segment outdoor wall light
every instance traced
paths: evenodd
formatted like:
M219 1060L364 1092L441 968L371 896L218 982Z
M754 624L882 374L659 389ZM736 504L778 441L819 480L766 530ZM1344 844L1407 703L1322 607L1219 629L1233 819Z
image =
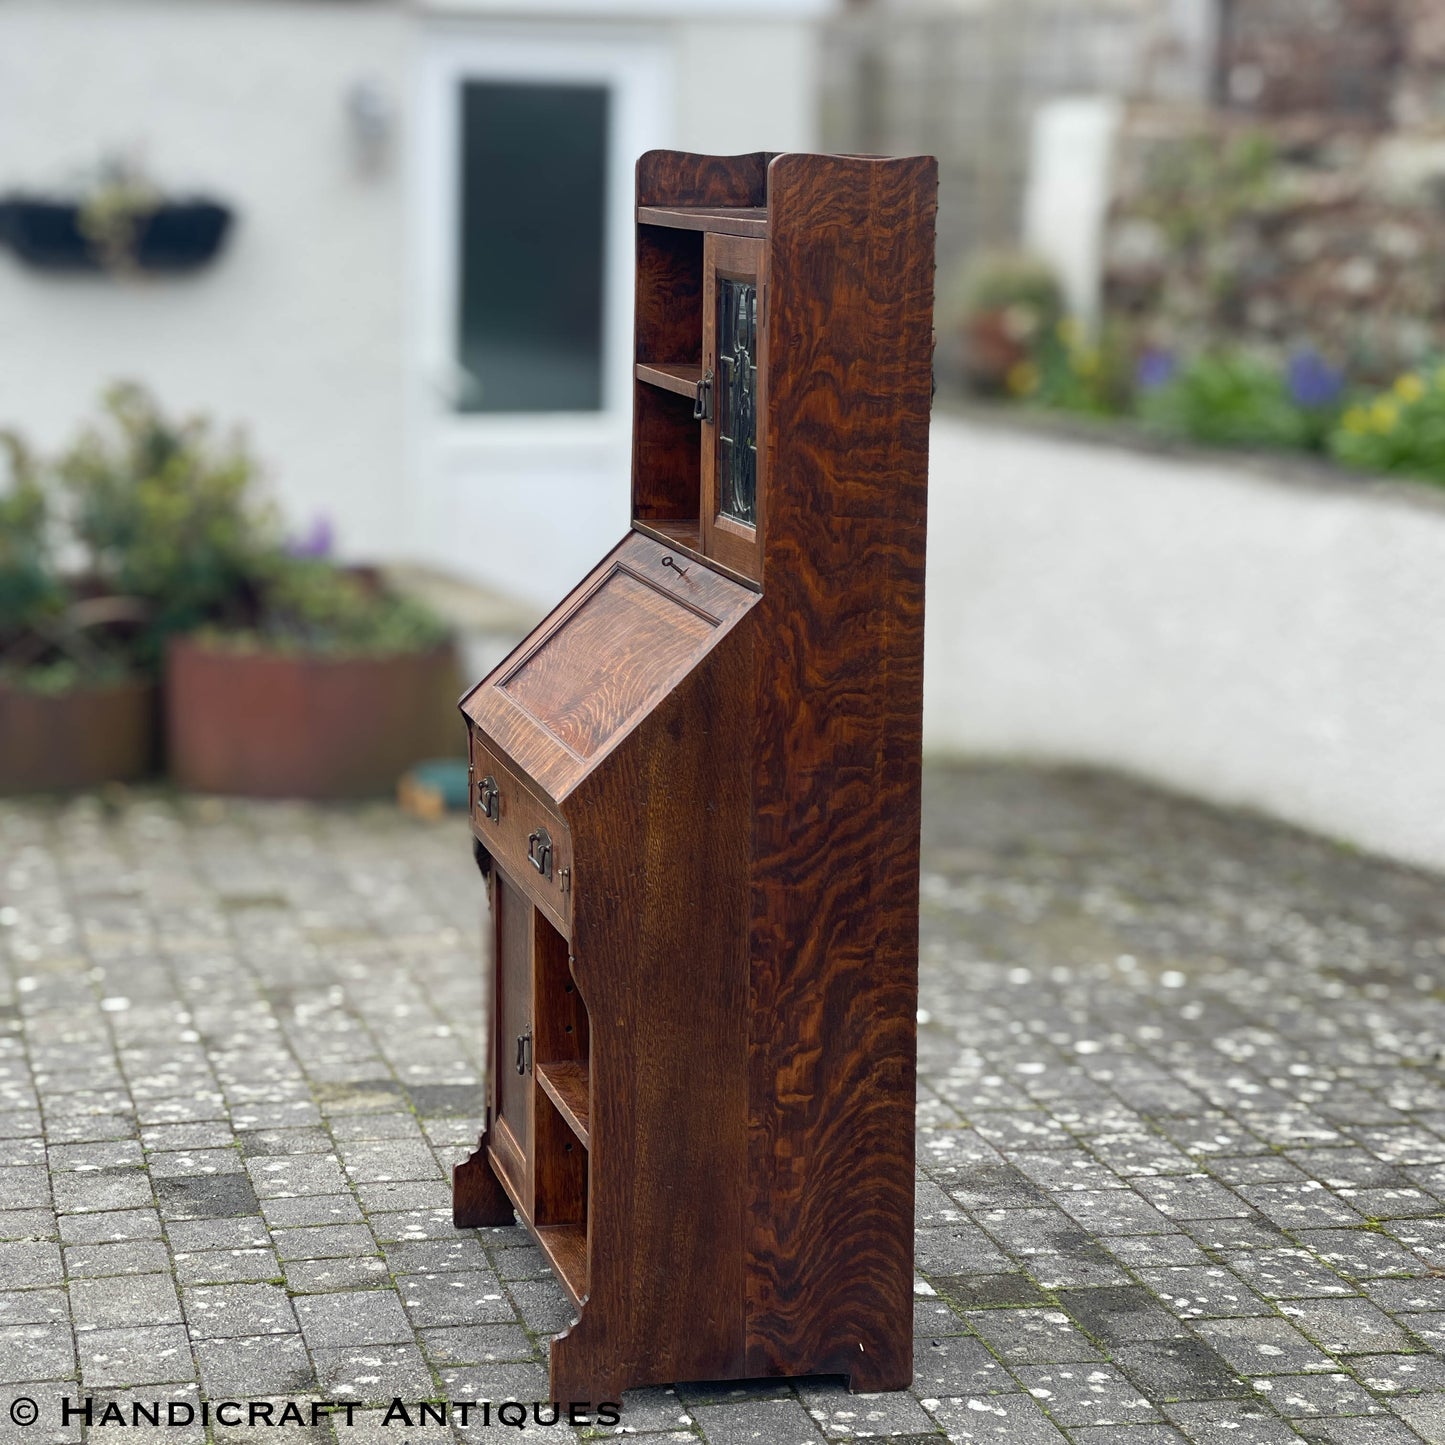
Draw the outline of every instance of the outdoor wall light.
M384 166L389 155L396 122L395 107L383 83L375 77L363 77L353 82L347 89L344 103L351 139L361 170L366 173L376 173Z

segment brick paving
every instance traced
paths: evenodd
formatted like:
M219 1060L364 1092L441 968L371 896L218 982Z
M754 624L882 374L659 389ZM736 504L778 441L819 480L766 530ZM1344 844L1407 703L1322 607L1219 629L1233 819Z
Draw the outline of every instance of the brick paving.
M924 879L915 1387L897 1395L852 1398L833 1380L643 1391L625 1401L624 1426L642 1436L738 1445L859 1439L1131 1445L1299 1440L1348 1445L1445 1440L1445 890L1441 879L1354 855L1325 841L1095 775L977 766L929 770ZM544 1343L570 1313L521 1230L453 1231L446 1170L476 1131L480 1058L477 886L462 824L421 825L384 806L327 809L134 795L67 803L0 803L0 1442L53 1440L403 1442L586 1438L590 1430L387 1420L389 1402L545 1399ZM142 1427L58 1423L65 1398L90 1398L93 1418L157 1400L198 1416L201 1401L355 1401L354 1424ZM21 1396L41 1411L30 1429L9 1419Z

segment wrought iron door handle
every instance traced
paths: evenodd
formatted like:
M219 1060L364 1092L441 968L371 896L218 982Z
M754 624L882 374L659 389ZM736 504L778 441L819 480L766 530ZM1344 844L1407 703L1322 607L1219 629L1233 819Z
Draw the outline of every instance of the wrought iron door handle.
M714 418L714 372L709 368L696 384L693 418L710 424Z

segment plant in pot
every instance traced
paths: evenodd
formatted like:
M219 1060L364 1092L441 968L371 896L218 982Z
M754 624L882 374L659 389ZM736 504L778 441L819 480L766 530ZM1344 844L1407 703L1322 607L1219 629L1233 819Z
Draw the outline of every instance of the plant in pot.
M109 592L95 575L82 569L63 571L57 557L67 550L78 563L85 557L63 525L50 479L17 434L0 432L0 450L8 465L8 477L0 496L0 792L11 793L74 789L141 778L154 768L156 748L156 684L137 644L145 624L145 609L137 599Z
M107 157L81 190L58 193L10 192L0 198L0 236L25 264L48 271L101 271L118 274L192 271L208 263L219 253L233 220L227 206L207 197L173 197L165 195L136 162L119 154Z
M1047 263L1024 252L984 252L967 263L956 288L965 380L972 390L987 395L1021 394L1027 389L1020 381L1031 366L1036 346L1054 331L1063 313L1063 296L1057 279Z
M150 605L147 643L163 664L167 755L170 774L182 786L208 792L317 798L388 793L409 765L459 742L452 705L458 686L456 658L444 625L418 603L390 592L373 573L340 567L329 558L323 538L288 547L275 512L257 499L257 465L240 440L218 441L205 421L172 422L141 389L127 385L109 394L109 427L89 431L62 462L61 472L75 499L77 524L104 575Z

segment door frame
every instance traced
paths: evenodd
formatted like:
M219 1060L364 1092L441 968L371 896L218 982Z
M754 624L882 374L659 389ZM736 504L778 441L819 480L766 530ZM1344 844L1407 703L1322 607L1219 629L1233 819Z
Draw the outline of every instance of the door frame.
M434 433L423 444L448 451L529 445L543 427L552 443L569 440L587 449L630 429L634 166L637 156L657 143L668 128L670 67L667 49L656 31L629 27L603 31L594 26L503 27L483 22L449 21L428 25L423 32L413 146L415 242L412 294L423 427ZM457 364L456 332L459 301L460 124L459 87L472 80L605 85L609 94L602 335L602 406L586 412L462 413L453 410L450 378Z

